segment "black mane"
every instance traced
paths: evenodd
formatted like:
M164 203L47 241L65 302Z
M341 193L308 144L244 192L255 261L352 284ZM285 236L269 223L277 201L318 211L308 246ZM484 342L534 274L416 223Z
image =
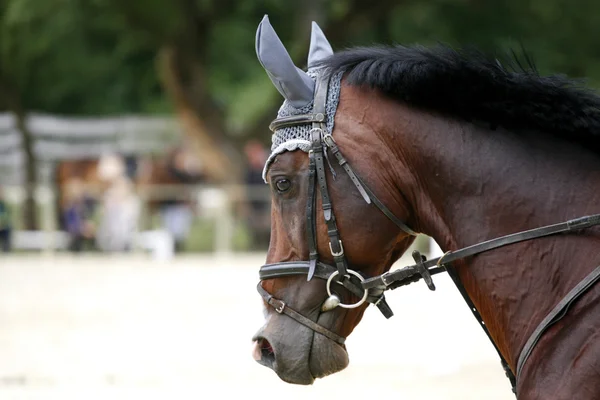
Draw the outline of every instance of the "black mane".
M526 55L527 62L524 66L514 54L502 61L474 50L457 50L441 45L432 48L403 46L359 48L338 52L323 63L330 73L345 71L347 83L375 88L386 94L411 106L438 112L465 120L489 123L491 127L500 126L509 130L535 130L558 136L571 141L575 141L600 151L600 95L585 87L582 81L571 79L561 75L541 76Z

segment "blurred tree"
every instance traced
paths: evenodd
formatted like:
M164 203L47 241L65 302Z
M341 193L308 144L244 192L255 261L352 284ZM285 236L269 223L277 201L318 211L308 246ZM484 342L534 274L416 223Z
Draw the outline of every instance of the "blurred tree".
M268 138L265 127L274 114L276 94L271 90L269 81L261 78L264 74L254 55L253 36L257 23L264 13L265 4L282 21L292 21L284 31L288 33L296 30L296 26L309 26L305 13L295 13L281 1L244 1L220 0L216 1L178 0L166 3L158 0L132 1L104 0L105 4L118 15L124 16L132 32L143 35L156 48L158 73L164 88L171 100L189 138L213 178L220 181L236 180L240 178L242 164L235 138L257 136L258 130ZM320 7L321 1L307 1L308 6ZM300 47L292 45L293 53ZM307 38L308 27L303 32Z
M248 138L269 142L267 126L282 101L257 61L254 51L254 32L263 14L269 14L274 25L299 67L304 67L308 48L310 20L318 21L335 48L379 43L430 44L441 41L453 44L473 44L487 51L523 46L530 51L542 73L560 72L575 76L588 76L593 84L600 85L600 52L594 40L600 36L600 3L592 0L508 0L501 2L493 0L366 1L361 0L131 0L0 0L0 107L11 109L23 119L28 109L67 114L176 113L214 180L238 179L241 163L239 150ZM31 150L31 139L25 139L25 146ZM27 180L35 181L35 172L30 173Z

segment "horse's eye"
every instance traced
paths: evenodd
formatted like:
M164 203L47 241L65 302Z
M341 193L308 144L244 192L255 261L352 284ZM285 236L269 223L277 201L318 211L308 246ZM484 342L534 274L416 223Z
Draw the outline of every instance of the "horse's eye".
M291 183L290 180L283 178L284 179L280 179L275 182L275 186L278 192L280 193L284 193L288 191L291 187Z

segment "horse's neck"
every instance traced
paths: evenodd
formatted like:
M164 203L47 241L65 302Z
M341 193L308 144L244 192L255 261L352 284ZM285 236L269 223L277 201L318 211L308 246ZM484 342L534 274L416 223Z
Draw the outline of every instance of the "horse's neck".
M403 135L400 146L410 145L408 165L416 176L409 197L416 210L419 228L438 242L444 251L453 250L500 236L600 212L600 158L580 147L535 134L515 134L490 131L470 125L447 121L417 114L420 123L405 125L418 127L419 131L396 131L394 135ZM498 346L514 368L520 350L530 334L556 303L594 267L600 263L600 231L591 229L584 234L575 234L536 239L485 253L456 264L461 279L482 315Z

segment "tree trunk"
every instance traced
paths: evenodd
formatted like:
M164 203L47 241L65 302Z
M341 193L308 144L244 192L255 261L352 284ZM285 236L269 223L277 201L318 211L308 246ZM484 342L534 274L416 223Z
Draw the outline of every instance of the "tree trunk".
M37 214L37 208L35 198L35 192L38 183L37 162L33 149L33 139L32 134L27 125L26 120L27 116L23 109L19 108L13 111L16 119L16 124L17 128L21 134L23 149L26 159L26 172L25 201L23 211L24 225L26 230L39 230Z
M209 105L200 98L197 90L193 90L194 82L207 79L203 76L183 77L181 71L183 67L188 71L195 68L189 65L180 66L181 61L178 57L177 50L169 46L164 46L160 51L158 57L158 66L160 77L166 92L171 97L188 143L202 162L206 174L211 181L221 183L239 182L241 175L241 164L238 157L233 154L227 154L224 149L228 144L223 142L227 139L222 116L218 115ZM195 75L199 73L195 71L190 75Z
M12 84L10 79L0 71L0 102L14 115L17 130L21 133L23 150L26 158L26 171L25 200L23 210L23 218L25 230L37 230L38 226L37 209L35 199L35 191L37 187L38 180L37 171L37 161L33 149L33 138L26 122L27 114L23 105L19 90Z

